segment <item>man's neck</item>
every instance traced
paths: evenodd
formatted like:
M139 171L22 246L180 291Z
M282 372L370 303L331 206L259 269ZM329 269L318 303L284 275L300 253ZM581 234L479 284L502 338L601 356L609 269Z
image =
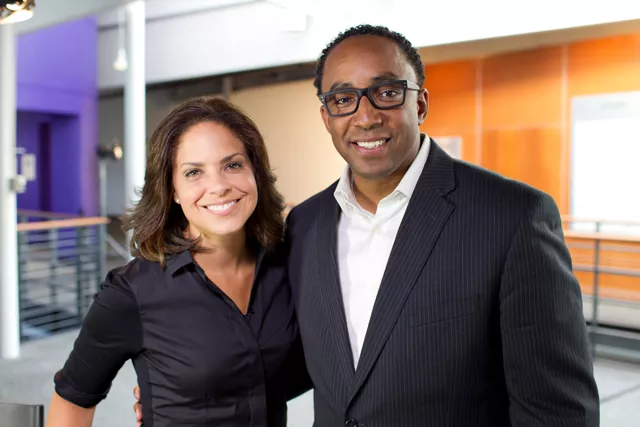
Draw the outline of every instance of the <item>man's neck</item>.
M406 173L408 167L387 177L374 180L362 178L356 174L352 174L353 190L354 195L359 205L368 212L375 214L380 201L392 193L397 187Z
M424 142L422 134L419 134L420 142L418 149L406 166L400 168L390 175L386 177L375 179L369 179L362 177L350 170L350 176L354 195L359 205L365 210L371 213L375 214L380 201L391 194L398 186L414 161L422 147L422 143Z

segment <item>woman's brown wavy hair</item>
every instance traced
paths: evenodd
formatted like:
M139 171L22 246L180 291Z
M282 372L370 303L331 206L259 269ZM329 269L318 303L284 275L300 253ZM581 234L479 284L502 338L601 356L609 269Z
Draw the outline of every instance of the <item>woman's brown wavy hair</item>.
M172 111L158 126L151 137L146 164L145 181L139 200L123 218L123 229L127 232L132 231L130 250L133 256L160 263L164 268L167 257L185 250L202 251L197 241L186 238L183 233L188 224L180 206L174 202L173 175L174 161L178 147L185 132L197 123L212 122L226 126L243 144L252 166L257 185L258 199L256 209L245 224L247 237L257 242L267 249L271 249L282 239L284 231L283 213L285 200L275 187L276 177L271 168L264 140L254 122L237 107L221 98L209 97L199 97L184 102Z

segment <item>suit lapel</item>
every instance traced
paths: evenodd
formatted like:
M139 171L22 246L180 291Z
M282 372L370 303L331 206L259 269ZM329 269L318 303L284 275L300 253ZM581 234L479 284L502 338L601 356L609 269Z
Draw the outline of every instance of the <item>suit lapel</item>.
M349 403L353 400L369 374L388 338L414 285L454 207L444 196L454 188L453 163L450 157L432 141L428 160L414 191L397 234L377 296L365 338L354 381Z
M337 238L338 222L340 213L339 206L333 198L329 203L324 204L325 208L319 217L316 240L318 244L315 255L318 259L318 275L320 279L317 284L322 299L325 305L326 321L329 326L329 333L325 336L331 341L340 362L341 370L348 384L352 383L355 372L352 353L346 323L346 318L341 290L337 260Z

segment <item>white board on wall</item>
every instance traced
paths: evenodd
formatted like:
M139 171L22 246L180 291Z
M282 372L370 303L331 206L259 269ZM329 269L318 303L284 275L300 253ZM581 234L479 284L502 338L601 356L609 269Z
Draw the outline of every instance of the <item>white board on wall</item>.
M581 96L572 99L571 175L570 190L570 212L573 217L589 219L602 219L606 221L640 221L640 92L626 92L612 94ZM603 224L600 231L629 234L640 234L640 225L634 226L626 224ZM574 224L574 229L583 230L593 230L593 223Z

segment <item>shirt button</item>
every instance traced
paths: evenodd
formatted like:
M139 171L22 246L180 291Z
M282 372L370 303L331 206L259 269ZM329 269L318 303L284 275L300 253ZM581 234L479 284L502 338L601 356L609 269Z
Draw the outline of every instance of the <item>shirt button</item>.
M357 421L353 419L350 419L345 422L345 427L358 427L358 423Z

